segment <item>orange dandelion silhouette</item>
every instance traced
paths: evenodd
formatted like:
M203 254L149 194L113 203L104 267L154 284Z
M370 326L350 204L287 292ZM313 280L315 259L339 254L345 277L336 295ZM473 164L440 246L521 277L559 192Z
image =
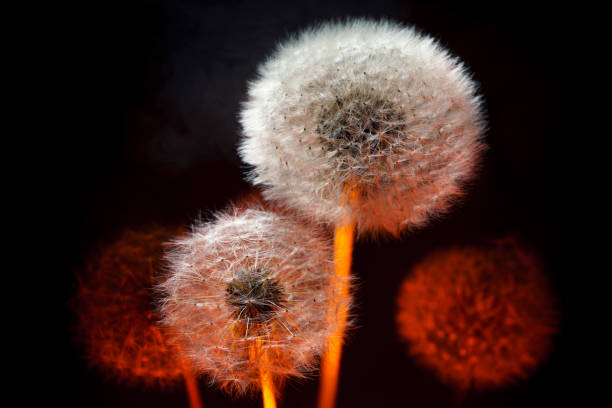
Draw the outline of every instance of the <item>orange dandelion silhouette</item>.
M153 289L156 282L155 271L159 270L163 257L163 243L173 235L173 231L157 228L147 232L125 231L119 240L102 248L79 275L79 288L74 307L78 316L78 335L85 348L89 361L120 381L153 385L167 386L182 378L189 369L178 356L178 350L167 342L164 330L158 323L159 317L155 307Z
M533 254L518 246L514 240L505 240L483 247L454 248L432 254L416 266L401 288L398 300L397 322L400 336L409 342L409 351L424 365L434 370L441 380L464 390L473 387L479 389L503 386L518 378L526 378L548 354L557 325L555 302L539 261Z

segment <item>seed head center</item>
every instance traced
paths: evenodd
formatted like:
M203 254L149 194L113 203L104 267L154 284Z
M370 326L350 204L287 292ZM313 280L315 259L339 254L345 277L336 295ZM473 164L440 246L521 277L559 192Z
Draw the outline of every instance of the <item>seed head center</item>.
M380 152L392 148L394 141L402 136L405 125L403 114L392 102L366 93L352 92L342 97L336 97L335 101L320 110L317 131L322 137L323 144L330 151L334 150L343 155L349 155L355 157Z
M234 314L236 318L241 319L252 319L250 320L264 319L277 312L284 307L285 301L285 296L281 286L276 280L270 278L261 270L247 273L236 278L229 282L226 291L226 300L227 304L234 308Z

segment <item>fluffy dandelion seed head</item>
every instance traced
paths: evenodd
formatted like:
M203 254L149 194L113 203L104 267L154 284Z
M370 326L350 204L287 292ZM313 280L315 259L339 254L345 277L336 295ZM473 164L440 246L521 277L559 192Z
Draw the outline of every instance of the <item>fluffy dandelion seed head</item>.
M165 323L175 334L174 339L195 366L228 391L240 393L260 387L260 371L265 370L276 382L288 376L302 376L314 368L317 356L322 352L327 339L340 324L329 318L331 307L348 307L349 298L336 292L336 278L333 269L332 247L327 235L288 216L259 209L242 209L218 215L214 222L195 226L191 234L175 241L168 257L169 277L160 287L164 295L161 308Z
M506 240L487 247L455 248L432 254L414 268L411 274L403 283L398 300L397 323L401 337L409 342L409 352L418 358L423 364L436 372L440 379L461 389L498 387L528 376L548 354L557 325L557 316L554 298L542 273L540 263L534 255L519 246L512 240Z
M279 46L275 54L260 67L258 78L250 84L248 96L240 117L245 136L239 150L243 160L254 167L250 177L255 184L264 185L266 198L280 201L318 220L334 223L350 218L357 223L358 230L398 232L402 229L420 226L432 215L444 212L461 193L462 183L470 178L483 145L480 140L484 124L475 85L462 63L431 38L420 34L412 28L391 23L358 20L340 24L328 24L305 31L295 38ZM354 192L350 200L345 199L347 190Z
M79 275L79 290L73 304L78 317L78 335L86 350L88 358L93 364L102 368L113 377L131 383L144 383L148 385L169 385L180 379L183 372L189 368L180 357L177 349L169 343L166 331L158 322L160 317L156 310L154 298L154 287L157 281L156 275L163 262L163 243L178 232L157 228L149 231L125 231L118 240L101 248Z

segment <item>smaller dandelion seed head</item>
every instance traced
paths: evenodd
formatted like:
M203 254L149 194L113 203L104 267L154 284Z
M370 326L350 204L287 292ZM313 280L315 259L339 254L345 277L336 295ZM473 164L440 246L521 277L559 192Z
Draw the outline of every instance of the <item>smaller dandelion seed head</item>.
M480 246L452 248L432 254L415 266L411 275L403 282L398 299L397 323L400 336L409 343L409 350L422 364L435 372L441 380L462 389L499 387L529 375L548 354L557 326L556 302L543 273L541 263L535 255L521 246L512 238Z
M273 212L252 204L251 208L239 206L217 215L213 222L196 225L191 234L174 241L172 248L168 255L168 277L159 287L162 295L160 308L164 324L173 332L173 343L177 344L198 370L210 376L211 380L230 392L242 393L260 387L260 370L265 369L277 382L289 376L303 376L314 369L328 338L341 323L329 313L333 303L350 307L350 296L337 291L337 278L333 270L333 253L330 238L327 233L286 213Z

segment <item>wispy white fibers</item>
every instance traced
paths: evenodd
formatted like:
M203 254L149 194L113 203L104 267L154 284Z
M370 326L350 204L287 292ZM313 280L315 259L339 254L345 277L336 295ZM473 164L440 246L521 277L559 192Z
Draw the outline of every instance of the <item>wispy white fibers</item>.
M344 23L330 23L307 30L278 47L276 51L259 69L259 75L249 86L248 97L240 116L244 134L239 151L244 161L253 167L250 177L252 182L265 187L264 195L268 199L277 200L315 219L335 224L348 221L356 223L358 231L386 230L392 233L423 224L430 216L444 212L461 193L462 184L471 176L483 145L481 140L484 124L476 86L463 64L430 37L420 34L413 28L387 22L357 20Z
M164 296L161 309L165 324L174 331L174 340L195 366L227 390L241 393L260 386L260 373L265 370L276 382L287 376L301 376L313 369L329 335L337 329L338 322L330 318L334 311L332 307L348 307L350 301L347 295L336 294L337 278L333 271L332 247L328 236L311 226L303 224L290 216L257 209L245 209L219 214L213 222L195 226L191 234L176 240L168 257L169 275L161 287Z

